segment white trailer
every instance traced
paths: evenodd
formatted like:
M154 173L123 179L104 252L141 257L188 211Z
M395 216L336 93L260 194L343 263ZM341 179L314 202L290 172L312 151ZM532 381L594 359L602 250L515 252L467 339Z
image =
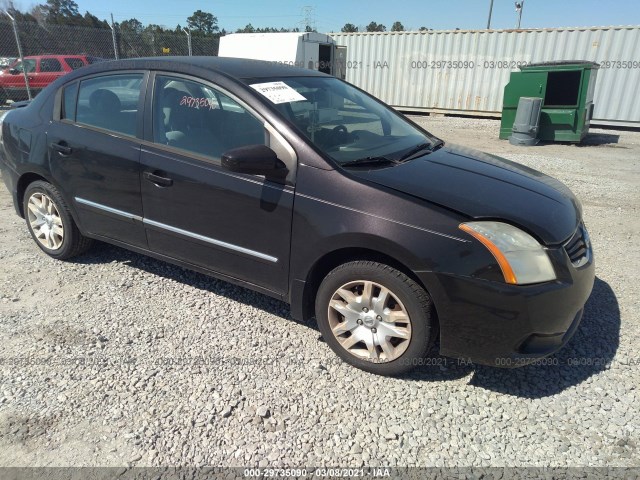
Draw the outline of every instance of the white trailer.
M337 45L330 36L314 32L305 33L301 32L286 32L282 33L238 33L226 35L220 38L219 57L234 57L270 61L298 67L316 70L344 79L346 75L346 47Z

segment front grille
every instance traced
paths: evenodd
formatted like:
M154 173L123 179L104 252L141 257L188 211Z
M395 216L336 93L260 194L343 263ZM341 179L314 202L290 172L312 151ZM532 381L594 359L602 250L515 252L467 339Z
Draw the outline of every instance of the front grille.
M564 244L564 248L571 262L575 267L579 267L585 264L589 260L590 250L591 249L589 237L585 227L582 223L571 238Z

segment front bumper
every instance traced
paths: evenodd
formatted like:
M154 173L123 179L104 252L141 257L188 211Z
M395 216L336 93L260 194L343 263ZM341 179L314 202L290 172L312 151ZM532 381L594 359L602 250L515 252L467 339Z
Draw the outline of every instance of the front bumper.
M426 272L420 275L433 297L440 324L440 354L462 359L468 362L501 367L515 367L525 365L555 352L567 343L579 326L585 304L591 292L595 276L595 266L591 252L588 263L578 268L573 266L563 248L548 250L558 277L556 281L533 285L519 286L473 278Z

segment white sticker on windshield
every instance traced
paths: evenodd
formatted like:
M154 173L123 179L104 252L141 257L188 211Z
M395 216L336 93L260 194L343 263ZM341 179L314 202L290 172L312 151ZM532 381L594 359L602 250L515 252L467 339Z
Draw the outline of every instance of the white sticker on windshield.
M272 82L256 84L250 86L266 97L271 101L276 104L300 101L306 101L307 99L295 90L283 82L280 81L276 82Z

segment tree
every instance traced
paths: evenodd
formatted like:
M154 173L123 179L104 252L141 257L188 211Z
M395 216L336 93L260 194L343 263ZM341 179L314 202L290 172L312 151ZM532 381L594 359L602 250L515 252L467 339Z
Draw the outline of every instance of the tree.
M366 31L369 32L385 32L386 28L383 24L379 24L373 21L368 25L367 24Z
M54 24L78 25L84 23L84 18L79 14L78 4L72 0L47 0L46 3L38 6L44 16L47 23Z
M21 22L33 22L37 21L35 17L31 14L26 12L22 12L17 8L12 0L9 0L0 2L0 12L5 11L9 13L16 21Z
M255 33L256 29L253 27L251 23L248 23L244 28L238 29L237 28L236 33Z
M397 22L394 22L391 28L391 31L396 32L400 32L405 31L405 27L404 26L400 21L395 21Z
M132 18L121 22L119 26L121 31L124 31L132 33L139 34L145 29L143 25L138 19Z
M218 20L213 14L200 10L196 10L193 15L187 18L187 24L192 33L204 35L211 35L215 32L219 31L219 28L217 24Z
M87 11L83 18L85 26L95 28L106 29L110 28L109 24L105 20L101 20L97 17Z
M349 23L347 23L342 27L341 31L345 33L354 33L359 31L358 27L353 24Z
M419 31L428 31L429 29L427 27L423 26L422 25L419 29Z

